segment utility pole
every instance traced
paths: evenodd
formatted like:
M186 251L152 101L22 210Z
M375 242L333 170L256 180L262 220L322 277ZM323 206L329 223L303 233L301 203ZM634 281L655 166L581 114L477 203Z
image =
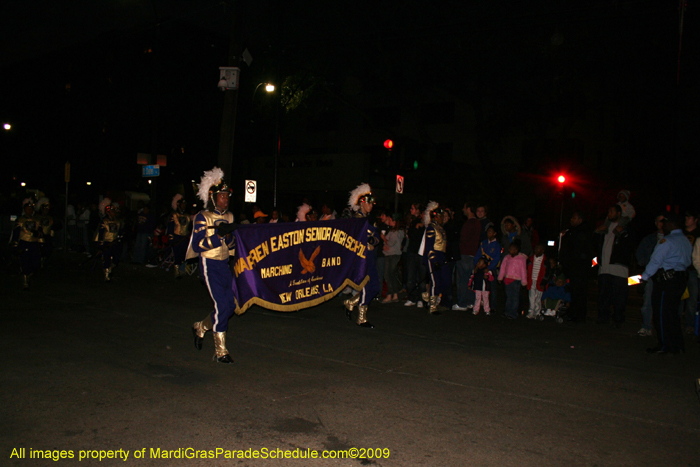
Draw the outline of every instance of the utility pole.
M224 104L222 116L218 161L218 165L223 171L231 186L233 185L232 174L234 141L238 94L238 89L224 91ZM240 61L240 44L238 36L238 30L236 26L235 0L232 0L229 4L231 20L231 31L230 42L227 61L227 66L237 66Z

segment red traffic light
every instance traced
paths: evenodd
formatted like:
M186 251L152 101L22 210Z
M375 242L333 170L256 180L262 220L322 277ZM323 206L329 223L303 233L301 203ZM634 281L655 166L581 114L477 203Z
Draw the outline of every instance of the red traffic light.
M391 139L386 139L384 143L384 147L389 150L391 150L393 146L394 143L393 142Z
M565 176L563 175L559 175L557 179L560 184L563 184L566 180Z

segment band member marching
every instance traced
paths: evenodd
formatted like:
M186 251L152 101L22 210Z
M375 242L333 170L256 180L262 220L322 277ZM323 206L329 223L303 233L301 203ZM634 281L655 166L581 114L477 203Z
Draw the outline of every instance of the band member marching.
M51 254L53 250L53 240L54 232L53 227L54 221L49 212L51 206L48 198L42 196L37 203L36 208L38 221L42 230L42 235L40 239L41 249L41 262L43 267L45 261Z
M295 221L296 222L314 221L318 220L318 214L313 207L306 203L304 203L298 207L297 213L297 217Z
M170 244L173 251L174 259L174 274L176 279L180 279L182 275L180 267L185 260L188 248L189 238L191 234L191 217L186 211L186 199L180 194L176 194L173 198L171 203L173 210L167 230Z
M211 171L205 171L198 188L198 197L203 201L205 209L195 216L193 231L187 253L187 259L199 256L202 274L214 305L214 310L204 320L194 323L192 330L195 348L202 350L203 339L207 331L213 330L215 352L214 358L218 363L232 364L233 360L226 346L226 335L228 328L228 322L235 310L236 304L232 288L233 277L229 265L229 257L234 254L235 241L232 233L235 228L233 214L228 211L231 191L224 180L224 172L215 166Z
M120 261L123 248L122 240L124 233L124 221L118 217L119 211L119 206L116 202L113 205L110 198L104 198L99 205L99 210L103 217L95 239L101 252L103 259L104 280L107 282L111 281L111 274L113 269Z
M23 215L17 220L12 232L11 241L12 246L18 251L23 282L23 290L29 289L29 277L40 269L41 265L41 246L40 241L43 235L38 216L35 215L35 205L33 199L29 198L23 201Z
M438 308L442 295L450 285L451 281L449 268L445 267L446 263L447 240L445 232L442 226L444 220L443 215L443 210L436 201L431 201L424 212L423 217L423 221L426 226L423 243L421 246L421 252L428 274L430 281L428 291L422 293L422 299L429 304L429 312L432 314L439 314Z
M368 223L368 250L366 266L369 280L363 289L351 298L345 300L344 305L346 309L346 315L350 320L352 312L357 305L358 309L358 315L356 323L360 326L370 328L375 327L367 321L367 311L370 302L380 291L374 248L379 242L377 230L375 226ZM348 202L349 207L354 218L366 219L372 210L374 205L374 199L371 192L371 187L367 184L362 184L351 192Z

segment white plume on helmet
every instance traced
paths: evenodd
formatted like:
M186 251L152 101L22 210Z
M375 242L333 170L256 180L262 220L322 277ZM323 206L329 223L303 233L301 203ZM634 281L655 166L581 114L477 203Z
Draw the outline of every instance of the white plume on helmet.
M302 222L306 221L306 214L313 208L309 205L310 204L304 203L302 205L298 207L297 216L297 221Z
M348 206L354 211L358 211L360 208L359 200L362 196L371 194L371 188L369 184L363 183L356 188L350 192L350 196L348 200Z
M431 222L431 213L436 209L439 207L439 203L438 203L434 201L430 201L427 206L423 214L423 222L425 226L428 226Z
M46 197L43 197L39 199L36 205L36 209L40 211L45 204L50 204L49 201L50 200Z
M106 207L111 206L112 202L110 198L103 198L101 202L99 204L99 210L102 216L105 216Z
M173 210L177 211L177 206L180 200L184 198L183 195L182 195L178 193L173 198L171 204Z
M205 207L206 207L210 197L209 191L212 186L222 184L224 177L224 173L222 169L215 166L211 171L205 171L202 177L199 185L199 189L197 195L199 199L203 202Z

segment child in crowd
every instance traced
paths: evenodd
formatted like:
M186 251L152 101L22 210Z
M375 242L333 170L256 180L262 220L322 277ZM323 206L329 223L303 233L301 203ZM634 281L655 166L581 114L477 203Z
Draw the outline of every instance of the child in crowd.
M621 212L616 231L616 235L623 231L636 215L635 209L629 201L630 191L626 190L621 190L617 195L618 202L616 204L620 206ZM605 230L607 231L611 223L611 221L606 217L604 225L606 226Z
M473 310L473 314L476 315L480 312L480 306L483 301L484 311L487 316L490 315L490 305L489 298L491 287L491 283L494 279L493 273L491 271L488 267L491 258L484 254L477 262L468 284L469 289L474 291L476 296Z
M548 281L545 279L547 271L547 259L544 253L545 249L543 244L537 244L534 249L534 254L528 259L528 277L529 281L528 285L529 293L529 308L527 318L533 319L541 312L541 302L543 293L547 286Z
M506 302L504 316L509 319L516 319L518 314L520 291L520 286L528 286L527 265L526 267L527 256L520 252L520 240L516 238L510 245L508 250L509 254L502 261L498 278L499 282L505 282Z
M548 257L547 262L548 266L545 272L543 279L545 282L544 290L545 288L545 291L548 285L554 284L557 275L561 274L561 267L557 263L557 259L553 257Z
M566 288L566 278L563 274L559 274L555 279L554 284L550 285L543 294L542 297L543 306L545 310L545 316L556 316L557 312L563 307L568 307L572 298Z

